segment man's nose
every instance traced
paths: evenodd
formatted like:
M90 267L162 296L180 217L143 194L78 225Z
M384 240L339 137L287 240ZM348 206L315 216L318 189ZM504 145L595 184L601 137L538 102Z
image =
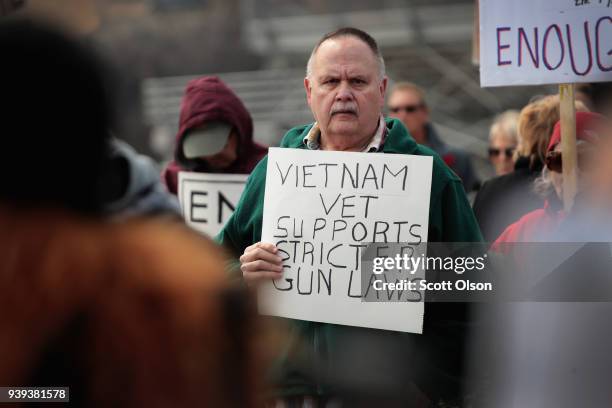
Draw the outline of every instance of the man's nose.
M346 83L342 82L339 87L337 92L336 99L338 101L349 101L354 99L352 92L349 85Z

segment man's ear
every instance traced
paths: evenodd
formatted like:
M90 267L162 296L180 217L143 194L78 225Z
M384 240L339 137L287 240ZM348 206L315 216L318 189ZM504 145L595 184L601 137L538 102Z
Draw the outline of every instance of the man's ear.
M384 76L380 84L379 89L381 97L381 107L384 107L385 103L386 89L387 89L388 81L388 77L386 76Z
M310 81L308 77L305 77L304 80L304 88L305 88L308 105L310 106L311 102L311 86Z

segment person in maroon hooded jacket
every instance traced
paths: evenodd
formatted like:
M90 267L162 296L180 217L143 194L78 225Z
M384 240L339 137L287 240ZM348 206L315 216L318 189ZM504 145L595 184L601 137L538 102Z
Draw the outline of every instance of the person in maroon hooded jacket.
M255 166L267 153L267 148L253 141L253 124L251 116L238 96L220 79L214 76L204 76L189 82L182 102L179 126L174 155L175 159L163 171L162 178L170 192L177 194L178 171L237 174L249 174Z

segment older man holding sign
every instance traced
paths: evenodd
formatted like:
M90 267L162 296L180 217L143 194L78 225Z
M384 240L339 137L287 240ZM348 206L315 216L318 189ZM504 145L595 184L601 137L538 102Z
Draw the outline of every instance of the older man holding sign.
M359 250L369 242L477 242L481 236L459 179L432 150L416 143L399 121L382 117L387 82L383 59L374 38L361 30L345 28L325 35L314 48L308 63L304 84L308 101L316 123L291 129L280 144L284 149L274 149L253 171L235 212L217 238L240 258L242 274L248 285L260 284L259 301L261 313L290 318L291 334L283 348L283 358L275 368L273 378L279 397L305 405L311 398L320 404L340 391L328 386L336 377L351 374L346 362L352 339L391 340L412 357L401 364L410 369L396 378L404 391L413 387L433 401L457 397L461 347L445 325L454 319L453 310L428 305L423 314L413 303L363 303L355 274L359 273ZM370 351L378 344L374 340L364 349L355 348L355 354ZM371 328L410 332L404 334L375 330ZM373 368L362 374L369 376L378 375ZM382 358L393 360L393 356L383 354Z

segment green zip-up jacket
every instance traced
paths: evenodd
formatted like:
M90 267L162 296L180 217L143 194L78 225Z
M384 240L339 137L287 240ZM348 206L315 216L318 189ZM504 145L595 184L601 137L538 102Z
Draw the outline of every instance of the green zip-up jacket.
M290 327L290 333L280 357L274 366L271 379L279 396L328 395L336 391L327 387L330 372L335 365L335 356L343 354L346 336L363 335L388 336L414 350L413 369L406 383L411 381L432 398L456 396L460 379L462 347L461 342L454 341L455 333L462 314L454 304L426 304L423 335L405 334L306 321L284 319ZM433 173L431 189L428 242L481 242L482 238L474 216L466 197L460 180L431 149L416 143L402 124L397 119L386 119L387 133L379 153L433 156ZM255 168L251 174L234 213L216 238L218 242L228 248L238 257L243 253L246 247L261 240L267 161L267 155ZM307 149L303 141L313 124L292 128L284 137L280 147L288 148Z

